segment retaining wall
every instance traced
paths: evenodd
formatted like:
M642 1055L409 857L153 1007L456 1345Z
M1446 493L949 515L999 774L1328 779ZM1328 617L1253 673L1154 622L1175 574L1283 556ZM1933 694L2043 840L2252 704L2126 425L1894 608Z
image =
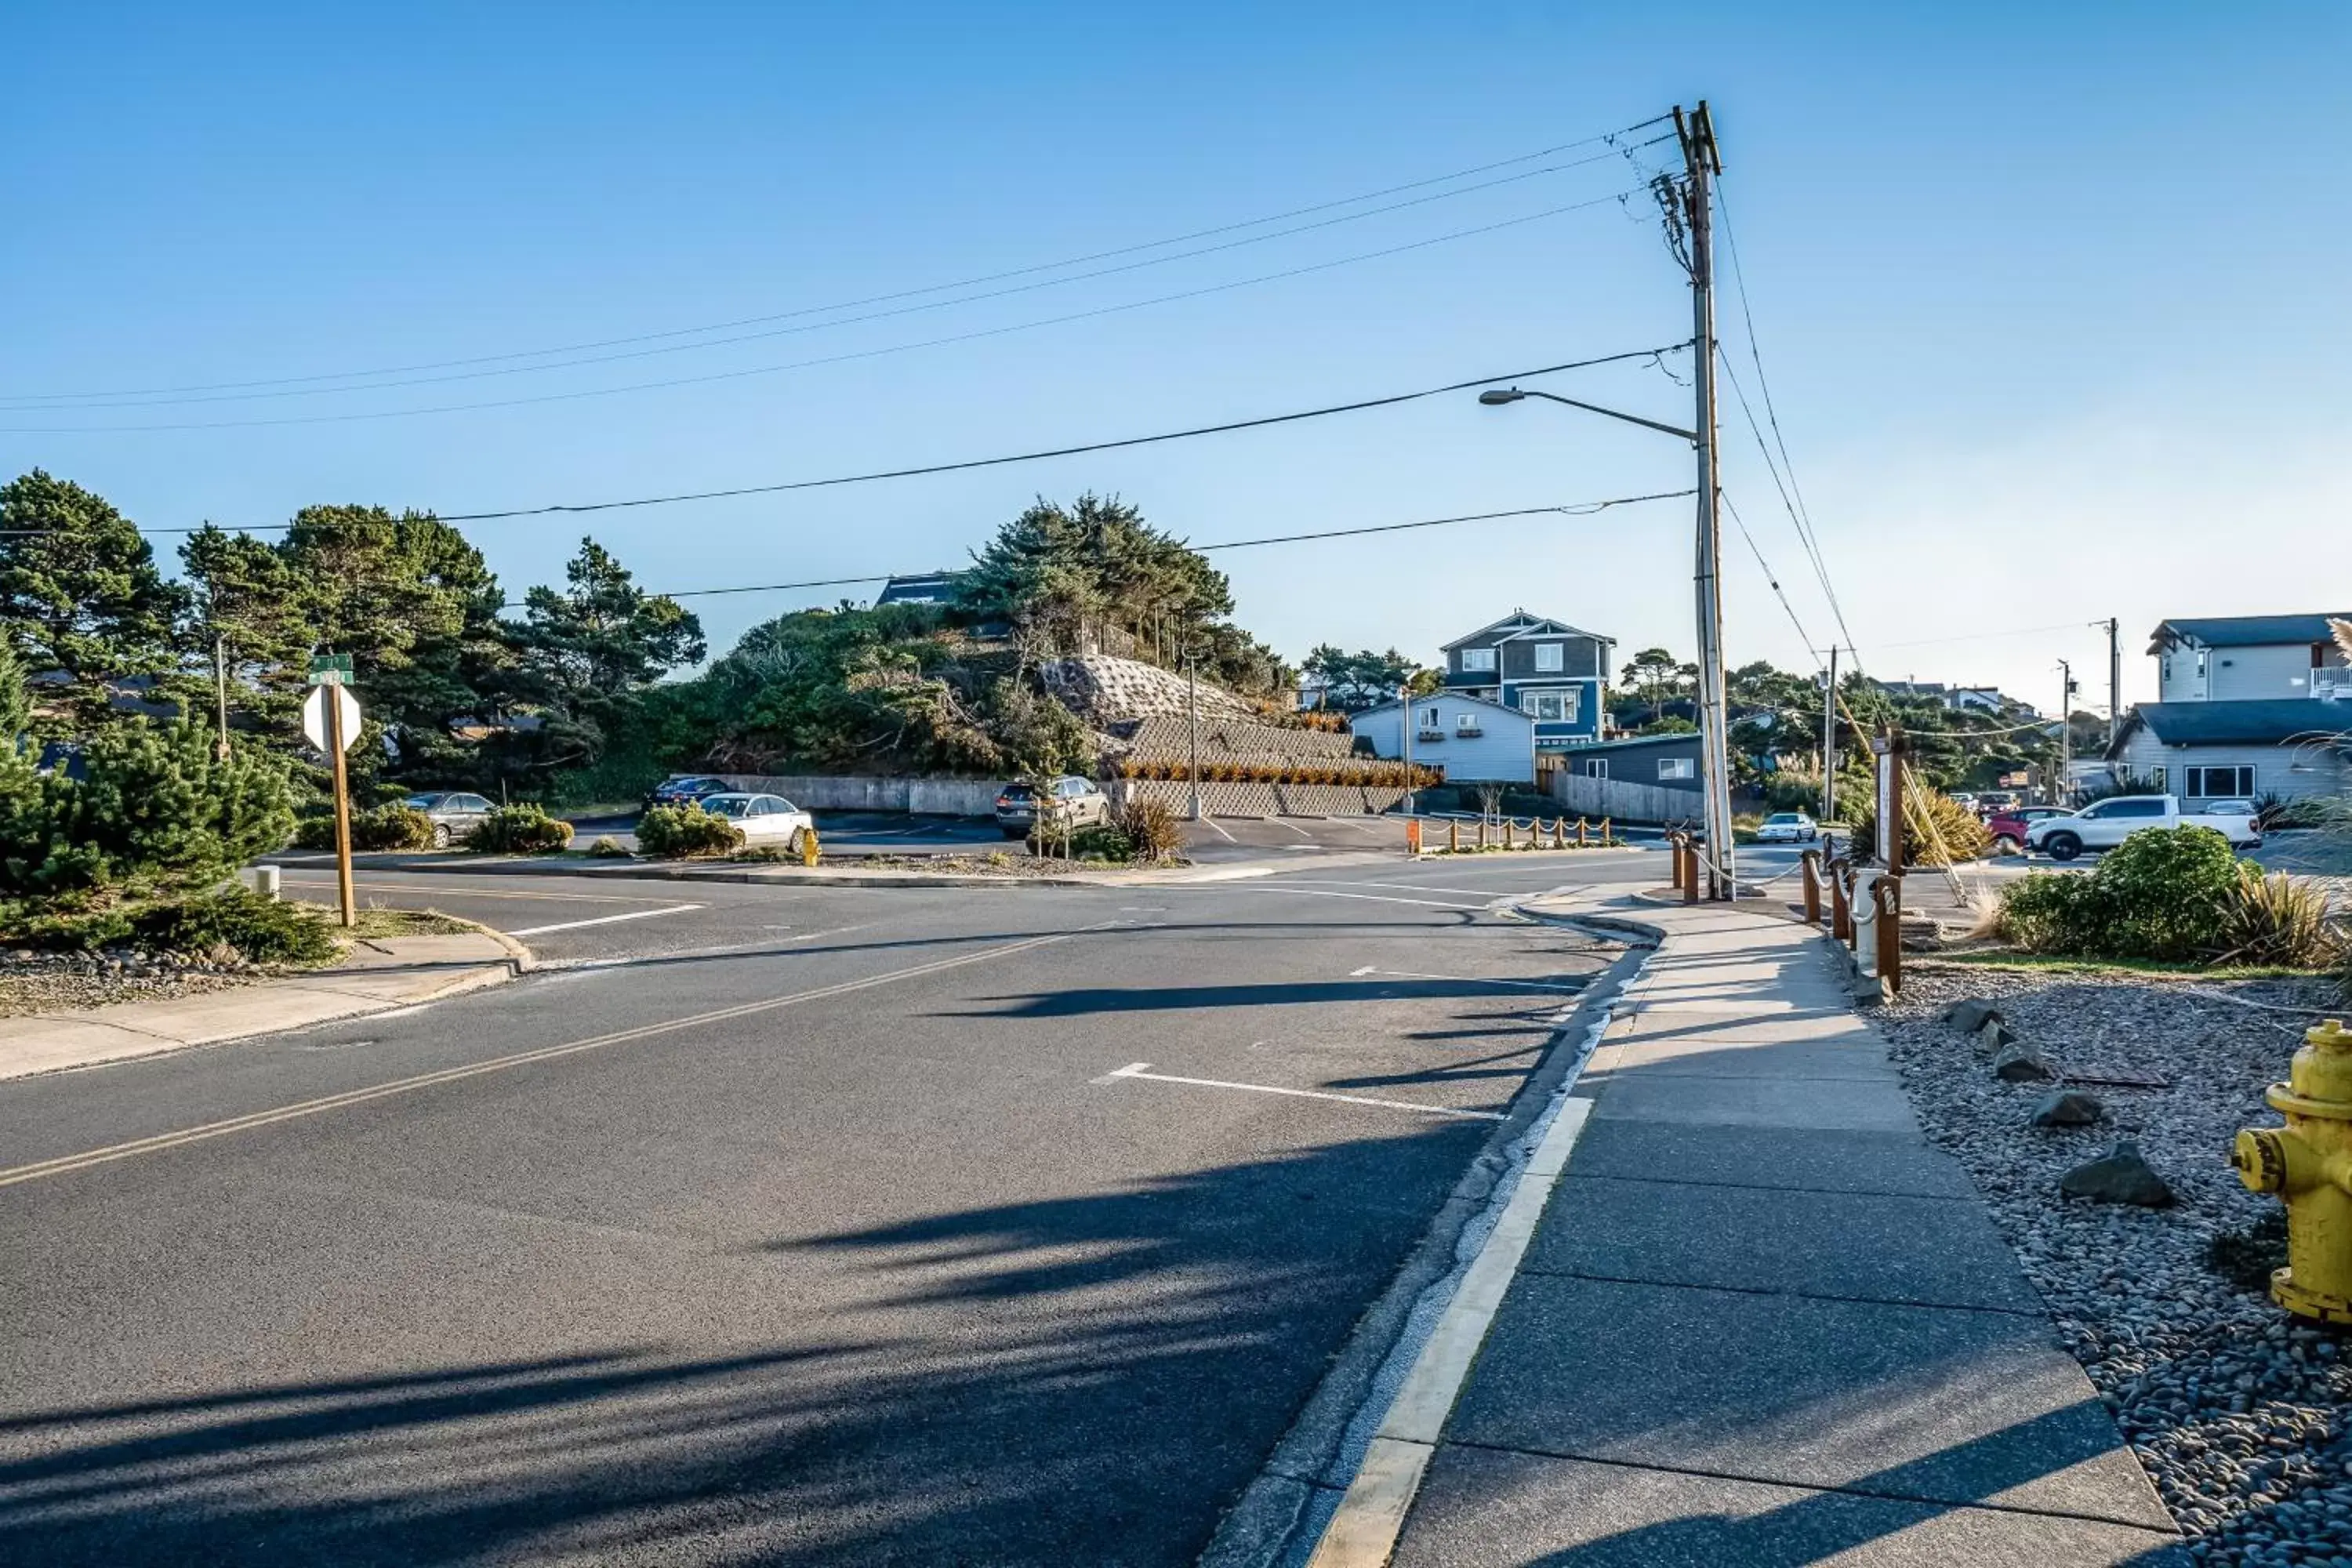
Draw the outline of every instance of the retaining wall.
M893 812L971 817L992 817L1001 783L990 780L852 775L769 775L714 774L734 789L780 795L802 807L813 810Z

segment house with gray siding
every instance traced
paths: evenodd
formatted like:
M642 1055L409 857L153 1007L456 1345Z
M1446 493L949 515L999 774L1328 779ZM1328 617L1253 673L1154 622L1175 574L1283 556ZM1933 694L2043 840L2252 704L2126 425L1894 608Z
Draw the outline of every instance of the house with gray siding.
M2158 662L2159 701L2135 706L2107 751L2106 763L2113 774L2147 782L2193 807L2213 799L2343 794L2350 787L2345 735L2352 730L2352 668L2332 634L2330 621L2352 616L2315 614L2168 619L2153 632L2148 651Z
M1613 639L1522 610L1444 646L1444 692L1475 697L1525 712L1534 721L1534 745L1538 752L1558 752L1599 741L1606 720L1604 698Z
M1449 783L1486 782L1533 784L1536 775L1537 721L1524 710L1459 692L1444 691L1413 699L1409 705L1392 701L1355 713L1349 720L1352 734L1368 742L1380 758L1400 761L1405 754L1405 724L1411 724L1411 760L1417 765L1441 768Z
M1695 795L1700 791L1701 736L1692 731L1622 738L1580 748L1562 763L1569 774L1692 792Z

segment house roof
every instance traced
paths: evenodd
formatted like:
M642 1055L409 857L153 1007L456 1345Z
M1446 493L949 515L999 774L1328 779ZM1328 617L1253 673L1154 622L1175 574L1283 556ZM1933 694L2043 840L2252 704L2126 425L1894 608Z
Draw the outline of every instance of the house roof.
M898 603L942 603L952 599L962 574L959 572L941 572L889 578L875 600L877 605Z
M1509 714L1533 724L1535 719L1518 707L1454 691L1441 690L1435 693L1418 695L1412 700L1414 704L1427 703L1460 705L1467 704ZM1356 719L1398 708L1401 704L1395 700L1391 700L1349 715L1351 723Z
M1622 737L1574 747L1570 754L1578 755L1650 746L1677 742L1696 742L1702 738L1696 731L1658 733L1651 735Z
M1521 609L1476 631L1441 646L1441 651L1447 651L1475 643L1494 633L1507 630L1514 636L1546 630L1552 634L1589 637L1598 642L1614 646L1614 638L1583 630L1569 624L1547 617L1533 615Z
M2330 618L2352 620L2352 611L2246 616L2170 619L2161 622L2152 634L2148 653L2159 654L2179 641L2190 641L2212 647L2321 642L2331 640Z
M2352 729L2352 706L2304 698L2269 700L2142 703L2135 706L2107 753L2112 757L2137 727L2144 725L2165 745L2271 745L2321 741Z

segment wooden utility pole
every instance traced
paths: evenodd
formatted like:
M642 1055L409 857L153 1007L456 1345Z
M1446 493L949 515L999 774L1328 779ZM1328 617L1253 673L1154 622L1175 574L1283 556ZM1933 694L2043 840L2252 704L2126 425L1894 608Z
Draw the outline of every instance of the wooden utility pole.
M216 712L216 757L226 763L230 755L228 731L226 668L225 636L215 633Z
M2110 718L2108 739L2111 748L2119 738L2122 717L2120 695L2122 663L2119 637L2119 618L2111 616L2105 623L2109 644Z
M1836 800L1837 742L1836 725L1838 648L1833 642L1830 648L1826 687L1824 692L1824 716L1822 732L1822 823L1835 822Z
M2056 788L2052 795L2052 804L2063 805L2072 804L2071 766L2072 756L2071 728L2072 700L2075 689L2069 661L2061 658L2059 665L2062 675L2062 701L2060 709L2059 762L2057 771Z
M1188 649L1187 661L1188 681L1188 726L1190 758L1189 768L1190 819L1196 822L1202 820L1202 804L1200 793L1199 720L1197 684L1197 655Z
M1717 434L1711 233L1712 180L1722 169L1708 105L1703 100L1688 118L1677 105L1674 116L1685 163L1685 201L1693 296L1697 497L1695 588L1706 847L1708 860L1720 873L1711 879L1716 898L1735 897L1720 591L1719 458Z
M1399 688L1400 730L1401 755L1404 774L1403 812L1410 819L1414 814L1414 795L1412 767L1412 680L1409 677Z
M337 869L341 925L347 930L356 925L352 852L347 771L344 751L346 739L343 733L341 697L339 680L331 680L322 689L327 696L324 705L332 776Z

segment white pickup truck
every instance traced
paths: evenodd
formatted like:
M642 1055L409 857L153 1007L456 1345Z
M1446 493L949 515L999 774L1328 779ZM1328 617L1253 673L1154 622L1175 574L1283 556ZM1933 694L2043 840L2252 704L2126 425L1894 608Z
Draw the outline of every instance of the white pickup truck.
M2048 817L2033 823L2026 832L2026 849L2047 853L2053 860L2073 860L2084 850L2113 848L2133 833L2152 828L2172 828L2189 826L2206 826L2221 833L2235 848L2260 847L2262 837L2251 816L2184 812L2178 798L2166 795L2110 796L2071 815Z

